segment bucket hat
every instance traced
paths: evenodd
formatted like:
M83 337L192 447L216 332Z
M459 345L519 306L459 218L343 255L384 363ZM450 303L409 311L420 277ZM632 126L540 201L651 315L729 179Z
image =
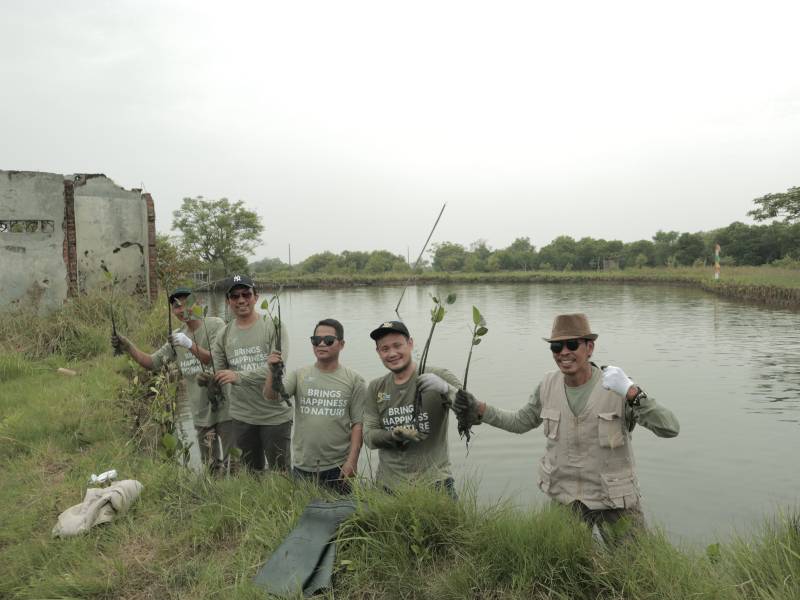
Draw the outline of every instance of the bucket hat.
M592 333L587 316L582 313L576 313L572 314L567 314L557 315L554 321L550 338L542 338L548 342L559 341L571 339L582 339L593 340L597 339L598 334Z

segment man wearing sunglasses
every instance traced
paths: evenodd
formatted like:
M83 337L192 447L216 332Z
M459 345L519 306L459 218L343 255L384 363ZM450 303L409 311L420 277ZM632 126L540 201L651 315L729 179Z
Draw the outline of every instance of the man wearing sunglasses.
M329 318L318 322L310 339L316 363L288 373L284 386L286 393L295 398L294 406L295 424L292 444L294 476L314 481L340 494L349 494L351 490L350 479L356 475L362 439L362 420L365 392L365 381L359 374L339 363L339 356L345 345L343 327L339 321ZM275 403L283 402L272 386L272 368L269 368L264 388L264 396ZM282 361L281 352L273 352L267 360L268 365L280 365Z
M242 452L242 463L251 470L260 473L268 465L270 469L287 471L291 463L290 443L292 420L291 408L266 401L262 392L267 373L266 359L276 346L277 331L271 319L262 319L255 307L258 296L252 281L247 275L235 275L228 279L226 296L229 309L234 317L218 335L211 351L216 371L215 379L222 387L229 402L229 412L232 419L235 443ZM288 338L284 329L281 336L284 358L288 353Z
M501 410L479 401L469 392L459 390L455 403L455 411L474 425L485 423L516 433L523 433L541 425L546 439L546 452L539 465L539 488L553 500L570 507L589 525L612 524L624 517L633 525L644 525L631 442L631 432L638 423L661 437L676 437L680 426L672 412L656 403L618 367L609 366L602 369L590 361L598 335L592 332L585 314L565 314L556 317L548 343L558 370L545 375L526 406L515 412Z
M421 482L432 485L455 497L454 482L449 459L447 436L449 409L461 384L453 374L443 368L427 367L425 374L418 374L417 364L412 359L414 343L406 326L400 321L387 321L371 332L370 337L375 341L377 354L389 373L371 382L368 387L364 416L364 440L369 448L378 449L379 463L376 479L378 484L391 491L401 484Z
M120 335L112 336L112 346L128 354L143 368L156 371L169 362L175 362L186 384L186 396L190 406L198 444L203 464L208 465L213 473L221 473L233 440L232 426L226 402L209 402L209 392L214 393L214 389L204 385L201 380L204 370L201 365L211 365L211 352L207 348L225 324L221 318L207 317L203 320L191 318L185 309L185 303L193 291L186 287L178 287L168 297L173 316L183 325L169 336L169 341L152 354L141 351L130 340Z

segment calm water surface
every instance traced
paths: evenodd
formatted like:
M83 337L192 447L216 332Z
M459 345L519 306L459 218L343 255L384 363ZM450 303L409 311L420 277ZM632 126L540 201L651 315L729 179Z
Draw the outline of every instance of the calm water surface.
M548 336L555 313L586 312L598 337L594 362L620 366L653 397L677 413L682 433L675 439L660 439L641 427L633 431L638 473L649 521L663 527L673 538L704 542L758 525L764 516L800 502L800 313L752 306L720 299L694 289L630 285L576 284L552 285L534 284L470 285L437 288L426 286L408 288L400 311L421 351L429 329L430 294L456 292L459 297L435 332L428 363L450 369L462 378L470 341L471 305L476 304L487 318L489 333L474 353L468 386L479 399L509 410L523 406L545 372L556 368L543 336ZM282 315L290 333L289 369L314 361L308 337L319 318L334 317L344 323L346 344L340 360L369 380L385 373L367 333L384 320L392 319L400 287L289 291L282 293ZM450 452L457 482L473 481L483 502L507 499L520 506L543 502L544 496L536 487L537 463L546 446L540 429L519 436L485 425L476 428L468 456L451 417ZM369 475L377 463L377 456L362 456L362 474Z

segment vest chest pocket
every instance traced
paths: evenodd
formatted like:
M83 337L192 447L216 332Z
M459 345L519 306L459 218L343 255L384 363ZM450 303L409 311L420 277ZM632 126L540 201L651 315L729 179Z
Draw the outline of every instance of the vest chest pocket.
M612 448L617 448L625 445L625 438L622 428L622 421L620 417L617 413L612 412L610 413L598 413L598 427L599 443L600 447Z
M543 420L543 432L546 437L553 440L558 439L558 435L560 419L560 413L558 410L550 409L543 409L541 413L541 417Z

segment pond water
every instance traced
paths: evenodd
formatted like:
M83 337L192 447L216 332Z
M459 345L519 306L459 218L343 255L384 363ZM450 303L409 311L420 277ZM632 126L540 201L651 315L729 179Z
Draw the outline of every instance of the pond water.
M764 517L800 503L800 313L741 304L691 289L660 286L597 284L472 284L443 287L420 286L407 289L400 311L420 351L429 331L430 294L455 292L459 297L435 332L428 364L450 369L462 378L469 346L472 304L479 307L487 321L490 331L474 352L469 381L470 390L480 399L507 410L522 407L546 371L556 369L544 337L549 335L553 318L557 313L586 312L597 334L594 362L620 366L652 396L675 412L682 426L678 438L662 440L643 428L635 429L633 442L648 521L664 528L673 539L709 542L758 525ZM401 288L359 288L282 292L282 314L290 335L289 369L314 361L308 337L319 318L334 317L344 323L346 344L340 360L369 380L385 373L368 332L392 316ZM522 506L545 501L536 485L538 460L545 448L540 428L519 436L485 425L476 428L468 456L451 417L450 452L457 484L472 481L481 500L488 503L505 499ZM367 477L377 464L377 457L363 452L361 470ZM212 309L225 307L220 298L212 298Z

